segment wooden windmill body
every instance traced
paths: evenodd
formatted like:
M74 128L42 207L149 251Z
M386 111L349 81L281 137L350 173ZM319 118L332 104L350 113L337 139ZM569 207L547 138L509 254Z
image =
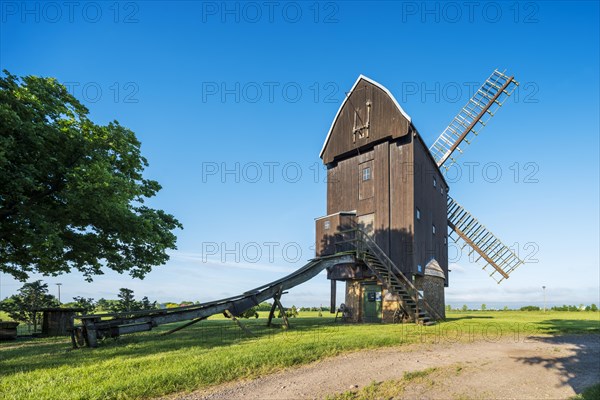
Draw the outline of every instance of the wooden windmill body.
M335 116L320 155L328 170L327 197L327 216L316 219L317 257L335 256L345 252L355 254L355 262L328 268L328 278L332 283L332 307L335 303L336 281L344 281L346 285L344 309L347 319L356 322L389 322L401 319L427 323L445 317L444 288L449 285L448 262L448 240L461 241L491 268L491 275L501 281L522 262L490 232L449 196L449 187L443 175L444 168L449 168L463 149L479 132L517 85L513 78L495 70L429 149L409 117L386 87L362 75L358 78Z

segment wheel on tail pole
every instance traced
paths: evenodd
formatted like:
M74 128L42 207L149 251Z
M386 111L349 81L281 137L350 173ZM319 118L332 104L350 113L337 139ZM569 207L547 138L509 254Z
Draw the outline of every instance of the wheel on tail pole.
M77 326L79 327L74 327L71 331L71 339L74 350L85 346L86 342L85 341L85 334L84 330L85 328L81 326Z

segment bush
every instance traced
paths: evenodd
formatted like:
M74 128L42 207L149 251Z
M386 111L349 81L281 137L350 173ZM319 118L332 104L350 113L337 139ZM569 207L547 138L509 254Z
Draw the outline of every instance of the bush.
M520 311L540 311L540 307L539 306L535 306L529 305L520 308Z

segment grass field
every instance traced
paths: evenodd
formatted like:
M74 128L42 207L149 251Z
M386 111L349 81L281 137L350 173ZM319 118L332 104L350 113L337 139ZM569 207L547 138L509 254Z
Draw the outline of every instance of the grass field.
M329 313L320 318L313 312L302 312L299 317L291 319L292 330L265 327L265 313L258 319L243 320L254 333L254 337L246 335L232 322L221 317L215 317L169 336L157 336L158 332L166 331L176 325L159 327L151 332L106 340L96 349L71 350L68 338L51 338L0 343L0 399L88 399L145 398L204 387L243 378L250 378L270 373L285 367L308 363L321 358L359 349L393 346L419 342L434 343L479 340L522 340L531 334L600 333L600 312L503 312L452 312L444 323L429 327L412 325L374 324L350 325L335 324Z

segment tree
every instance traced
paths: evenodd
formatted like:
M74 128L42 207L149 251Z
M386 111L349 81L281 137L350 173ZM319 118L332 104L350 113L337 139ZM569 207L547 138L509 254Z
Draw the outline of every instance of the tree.
M32 325L34 332L37 330L41 315L40 308L51 307L58 307L59 304L56 298L48 293L48 284L43 284L41 279L33 282L24 284L18 291L18 293L0 302L0 310L7 312L10 317L15 320L25 322Z
M130 289L126 288L121 288L119 293L117 296L119 299L113 309L114 312L127 312L140 310L141 306L134 298L134 291Z
M467 305L463 305L462 308L463 313L464 311L468 311L468 309Z
M596 304L594 302L592 305L591 303L590 310L594 312L598 311L598 308Z
M79 296L75 296L77 297L73 297L74 303L73 302L73 307L80 308L85 310L81 313L86 314L90 313L94 311L96 307L96 305L93 298L86 298Z
M108 312L112 312L118 302L117 300L107 300L103 298L100 298L96 303L96 309L99 311Z
M486 311L487 310L487 306L485 303L481 305L481 309L482 311Z
M164 264L169 258L165 251L176 248L176 237L171 231L182 226L172 215L143 205L146 199L154 196L162 188L157 181L144 179L142 173L149 163L141 154L140 143L133 132L114 121L104 126L93 123L88 117L88 110L55 79L30 76L19 78L6 71L0 77L0 270L24 282L32 272L53 276L75 270L80 271L89 282L94 275L101 274L104 267L142 279L154 266Z
M157 309L157 303L156 301L152 302L151 303L147 296L143 296L142 300L139 305L141 310L150 310Z

